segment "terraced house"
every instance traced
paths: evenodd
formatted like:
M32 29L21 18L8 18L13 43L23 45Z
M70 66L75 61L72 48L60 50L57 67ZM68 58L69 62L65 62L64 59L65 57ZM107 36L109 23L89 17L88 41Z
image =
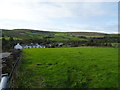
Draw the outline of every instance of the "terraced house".
M14 49L18 49L29 48L45 48L45 46L42 46L38 44L35 44L35 46L32 42L30 45L20 45L18 42L17 45L14 46Z

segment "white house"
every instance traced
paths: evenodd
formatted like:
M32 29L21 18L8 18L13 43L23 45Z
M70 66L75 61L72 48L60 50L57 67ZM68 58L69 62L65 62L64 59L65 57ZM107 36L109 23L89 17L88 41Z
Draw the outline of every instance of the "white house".
M28 45L22 45L22 48L28 48Z
M18 42L17 45L14 46L14 49L22 49L22 47Z
M25 48L28 48L28 45L25 45Z
M33 46L33 48L36 48L36 46Z
M36 43L36 48L43 48L41 45L37 44Z
M40 44L39 46L37 43L36 48L40 48Z
M42 46L38 44L34 45L20 45L19 43L13 47L15 48L13 49L17 49L30 48L45 48L45 46Z
M28 48L32 48L33 47L29 45Z
M42 47L45 48L45 46Z

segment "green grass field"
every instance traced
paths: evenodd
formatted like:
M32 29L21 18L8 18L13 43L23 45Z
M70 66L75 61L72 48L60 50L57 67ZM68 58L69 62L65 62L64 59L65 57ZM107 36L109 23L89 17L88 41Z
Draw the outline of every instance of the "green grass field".
M29 49L23 49L23 57L22 62L20 67L21 67L20 71L18 72L19 78L16 83L16 86L22 88L20 87L27 88L117 88L118 86L118 49L112 48L106 48L88 47L78 47L74 48L49 48Z
M15 37L12 39L17 40L23 40L20 38L15 38ZM9 40L10 37L3 37L7 40ZM3 38L1 37L0 37L1 40Z

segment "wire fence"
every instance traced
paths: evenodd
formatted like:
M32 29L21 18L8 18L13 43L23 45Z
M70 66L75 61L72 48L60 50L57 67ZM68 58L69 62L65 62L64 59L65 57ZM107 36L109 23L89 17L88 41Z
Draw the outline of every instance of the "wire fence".
M13 88L14 86L14 82L15 84L14 79L16 76L16 72L20 63L21 59L21 54L20 52L20 56L19 56L14 64L12 69L10 73L9 74L7 73L1 75L0 89L1 90L9 88Z

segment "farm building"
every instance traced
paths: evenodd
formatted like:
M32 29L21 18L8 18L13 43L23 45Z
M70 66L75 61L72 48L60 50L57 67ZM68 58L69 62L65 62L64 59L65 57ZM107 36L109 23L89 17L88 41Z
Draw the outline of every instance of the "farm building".
M14 46L14 49L22 49L22 47L18 42L18 44Z
M34 45L20 45L19 43L13 47L15 48L13 49L17 49L30 48L45 48L45 46L42 46L38 44Z

